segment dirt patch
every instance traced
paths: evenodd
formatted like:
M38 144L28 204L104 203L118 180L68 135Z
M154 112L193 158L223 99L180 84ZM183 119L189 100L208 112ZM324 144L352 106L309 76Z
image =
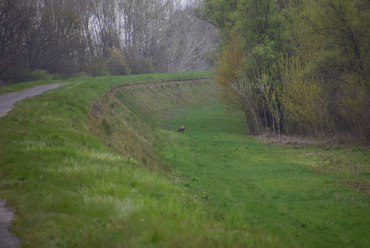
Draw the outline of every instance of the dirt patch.
M350 181L345 182L346 185L350 187L361 191L369 195L370 195L370 183L366 182Z
M313 145L325 143L325 141L318 141L314 140L311 138L303 137L292 135L275 134L271 132L266 132L255 137L259 140L267 144L271 144L292 145L296 145L300 146L309 145Z
M94 102L92 107L90 111L90 117L91 117L95 120L99 119L104 113L104 109L100 102L101 101L98 101Z
M359 141L355 139L349 134L342 134L340 137L338 136L323 138L304 137L296 135L275 134L272 132L266 132L255 137L259 140L267 144L271 144L292 145L302 146L313 145L340 145L352 143L359 143Z

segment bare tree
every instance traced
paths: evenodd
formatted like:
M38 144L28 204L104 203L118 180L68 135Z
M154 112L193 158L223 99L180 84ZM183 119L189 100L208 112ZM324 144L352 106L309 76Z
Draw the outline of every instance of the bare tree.
M124 44L123 48L128 58L128 62L131 67L136 65L134 64L149 59L154 62L156 66L160 67L160 60L156 59L161 56L161 50L163 50L162 46L166 30L169 24L169 18L172 8L172 0L155 0L157 1L149 0L119 0L123 26ZM135 71L135 67L131 69Z
M4 74L9 74L9 70L15 69L15 67L19 69L23 64L21 60L20 51L23 47L23 42L24 32L29 29L30 25L31 16L35 15L34 14L34 9L31 8L30 4L27 3L27 0L2 0L0 3L0 75Z
M91 0L90 8L89 25L89 31L93 46L94 46L94 52L96 56L100 56L107 57L110 49L119 48L121 43L121 38L120 40L121 33L119 13L117 10L119 6L117 0Z
M172 13L170 21L171 25L167 32L167 55L167 67L169 72L184 71L193 71L210 69L209 61L208 61L218 43L218 36L215 27L207 22L197 18L195 14L195 6L191 5L187 5L186 7L177 9Z
M112 51L120 52L133 74L153 72L155 67L157 72L170 72L208 69L207 58L219 41L214 27L206 22L196 18L195 11L198 1L166 0L30 0L0 0L0 77L5 78L14 71L31 70L45 70L50 73L71 74L88 68L89 64L99 62L104 67L111 55Z

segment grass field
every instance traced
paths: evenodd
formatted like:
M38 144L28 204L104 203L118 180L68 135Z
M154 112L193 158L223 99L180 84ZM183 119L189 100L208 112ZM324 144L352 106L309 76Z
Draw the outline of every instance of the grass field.
M226 114L221 104L202 108L192 108L176 113L173 119L161 121L162 127L183 125L187 127L184 134L174 133L171 129L165 132L164 155L175 173L180 179L179 184L210 205L218 209L220 217L232 225L243 225L265 231L279 238L286 246L329 247L368 247L370 243L369 229L370 225L370 195L348 187L349 182L358 181L364 184L369 181L369 163L370 155L368 150L324 147L325 148L268 145L258 142L255 138L244 135L247 127L242 113ZM351 173L351 164L361 161L358 173ZM346 169L337 162L341 159L346 159L348 164ZM329 157L336 160L330 165Z
M317 147L283 147L264 144L248 136L244 119L239 113L227 114L220 103L214 85L208 80L201 80L114 88L123 84L210 76L211 72L117 77L70 79L70 84L18 103L14 110L0 120L0 196L15 208L17 217L10 230L23 239L23 247L294 247L298 246L317 247L369 247L370 197L366 191L369 180L369 151L366 147L337 145ZM8 92L46 83L38 82L0 88L0 92ZM177 133L176 128L186 125L185 133Z
M103 94L116 86L127 83L209 76L209 73L187 73L130 77L111 77L78 79L70 80L70 84L18 103L10 113L0 119L0 194L15 210L17 218L12 224L11 231L23 240L23 247L215 247L250 245L280 247L275 242L258 233L248 236L249 230L231 226L226 223L215 220L207 205L200 202L184 189L162 173L153 173L143 167L135 156L126 157L114 151L91 133L89 129L89 112L94 103L108 97ZM133 107L131 119L140 122L141 110ZM108 119L107 124L103 126L103 130L110 135ZM154 131L148 122L142 128ZM171 92L165 84L163 94ZM120 141L129 145L124 139Z

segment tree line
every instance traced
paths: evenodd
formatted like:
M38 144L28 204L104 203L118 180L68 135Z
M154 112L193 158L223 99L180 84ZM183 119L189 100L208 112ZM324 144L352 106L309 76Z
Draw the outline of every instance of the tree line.
M370 2L365 0L206 0L203 7L197 15L217 27L221 34L221 45L219 51L216 79L222 90L222 98L230 110L243 110L251 134L260 133L265 130L271 130L277 133L295 133L323 137L348 135L356 140L370 142Z
M122 75L161 72L169 72L205 70L210 68L210 62L213 58L213 51L218 42L218 36L213 25L195 16L195 10L198 5L198 1L189 1L185 4L180 0L31 0L0 0L0 81L15 82L33 80L43 75L52 75L56 77L64 77L80 75L100 76L105 75Z

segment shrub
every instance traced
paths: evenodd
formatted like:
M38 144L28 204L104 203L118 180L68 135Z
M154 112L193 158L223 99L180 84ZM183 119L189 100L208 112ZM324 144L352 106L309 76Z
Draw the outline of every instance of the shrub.
M283 77L284 79L284 90L282 96L282 100L287 119L297 124L301 128L303 128L310 133L315 135L323 134L323 130L329 130L333 127L329 124L328 101L322 86L322 82L319 80L307 80L303 78L303 67L298 58L292 58L286 63L289 68Z
M25 71L23 74L23 81L27 82L28 81L49 81L53 80L53 76L49 74L48 74L46 70L37 70L33 71Z
M74 75L74 77L79 78L84 78L88 77L88 74L86 72L82 71L77 73Z
M108 76L110 75L106 62L102 57L96 57L91 63L87 71L87 73L91 76Z
M341 92L339 95L339 104L338 104L340 111L344 118L350 125L350 129L352 133L359 137L364 138L368 141L370 140L370 114L369 110L370 104L369 96L370 94L367 89L366 84L362 78L352 75L345 78L344 83L340 86ZM337 128L342 128L341 126Z
M117 49L111 49L110 51L108 60L106 62L107 69L108 69L111 75L130 75L131 71L129 67L127 65L126 60L123 54Z
M130 58L128 61L130 69L131 67L131 72L133 75L142 74L148 74L155 73L156 70L151 59L147 58Z

